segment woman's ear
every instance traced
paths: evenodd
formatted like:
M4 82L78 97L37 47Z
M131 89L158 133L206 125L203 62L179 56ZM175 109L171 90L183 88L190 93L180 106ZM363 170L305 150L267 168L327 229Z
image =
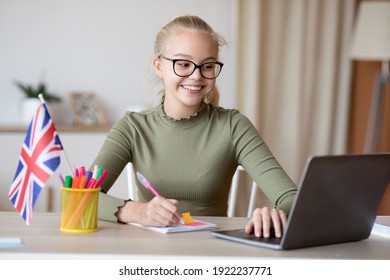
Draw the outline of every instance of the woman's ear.
M152 61L152 64L155 71L157 75L161 78L163 77L163 73L161 67L161 60L156 56L155 56Z

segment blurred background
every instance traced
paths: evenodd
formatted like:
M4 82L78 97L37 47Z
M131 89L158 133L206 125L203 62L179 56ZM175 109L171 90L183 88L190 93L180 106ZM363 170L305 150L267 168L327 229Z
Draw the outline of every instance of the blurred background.
M383 82L379 106L371 106L377 80L378 72L389 70L390 50L385 48L384 52L367 56L355 38L360 9L366 2L388 6L390 1L354 0L165 0L85 0L81 1L39 0L0 0L0 155L3 161L0 168L0 211L14 210L7 196L15 171L27 125L24 119L24 93L15 85L15 81L34 86L44 82L48 91L60 97L62 101L48 104L71 164L89 166L100 147L110 126L128 110L137 110L155 106L160 85L154 82L150 63L153 53L154 38L161 27L178 14L186 13L200 16L229 42L222 50L219 58L225 65L217 83L221 93L220 106L228 108L237 108L251 119L281 164L297 185L307 159L310 155L318 155L390 151L390 87L388 82ZM75 93L92 94L105 118L92 125L79 122L73 98ZM59 178L51 178L38 201L36 211L59 211ZM390 46L390 23L386 21L378 23L382 30L375 29L381 40L380 46ZM123 174L111 191L113 195L127 198L127 176ZM379 213L390 213L390 194L389 187ZM368 133L370 115L381 120L375 133ZM369 23L376 19L375 10L369 9ZM367 147L368 137L374 135L373 144ZM62 165L59 172L69 173ZM375 41L365 36L364 42Z

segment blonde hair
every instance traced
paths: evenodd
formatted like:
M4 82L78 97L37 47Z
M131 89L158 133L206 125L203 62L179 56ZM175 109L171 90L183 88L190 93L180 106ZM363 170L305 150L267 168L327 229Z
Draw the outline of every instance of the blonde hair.
M172 20L161 29L157 35L155 41L154 52L157 57L161 55L166 51L167 41L170 37L178 34L184 30L187 30L199 32L203 32L209 34L211 39L214 41L219 50L221 46L226 44L224 38L214 31L204 20L197 16L189 15L180 15ZM205 98L205 102L212 104L214 106L218 106L219 102L219 92L215 84L212 89L208 92Z

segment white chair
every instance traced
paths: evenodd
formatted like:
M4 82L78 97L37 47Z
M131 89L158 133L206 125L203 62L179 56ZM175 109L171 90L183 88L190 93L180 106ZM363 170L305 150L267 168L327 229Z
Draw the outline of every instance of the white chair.
M232 179L231 189L230 191L228 203L228 211L227 216L230 217L234 217L237 205L238 196L239 182L240 175L244 174L245 172L244 168L240 166L239 165ZM247 217L251 217L254 209L257 191L258 189L256 182L252 181L251 188L251 190L248 203L247 212Z
M137 187L135 182L135 178L133 166L131 163L128 163L126 167L127 179L128 184L128 188L129 198L134 201L136 201L138 200L138 196Z

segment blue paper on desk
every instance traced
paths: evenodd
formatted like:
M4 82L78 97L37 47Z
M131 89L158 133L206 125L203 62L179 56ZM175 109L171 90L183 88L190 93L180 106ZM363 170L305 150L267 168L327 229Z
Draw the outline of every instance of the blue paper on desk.
M21 239L17 237L0 237L0 248L15 248L23 246L23 243Z

